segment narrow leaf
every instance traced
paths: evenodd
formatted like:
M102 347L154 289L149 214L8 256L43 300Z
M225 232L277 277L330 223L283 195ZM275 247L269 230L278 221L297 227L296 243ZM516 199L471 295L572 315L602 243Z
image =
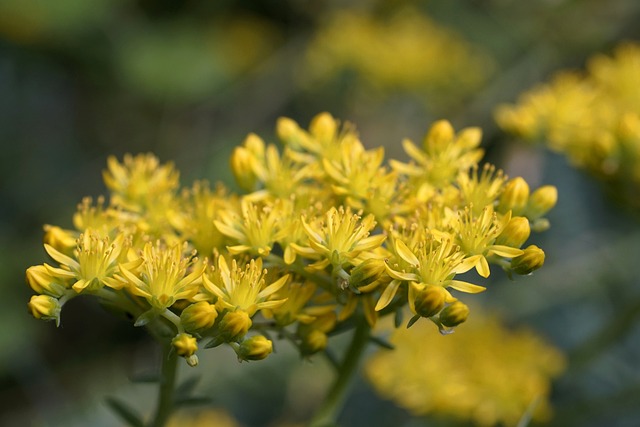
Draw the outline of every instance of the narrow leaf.
M144 427L144 423L142 419L138 413L127 404L115 398L111 397L107 397L106 400L107 405L118 415L131 427Z

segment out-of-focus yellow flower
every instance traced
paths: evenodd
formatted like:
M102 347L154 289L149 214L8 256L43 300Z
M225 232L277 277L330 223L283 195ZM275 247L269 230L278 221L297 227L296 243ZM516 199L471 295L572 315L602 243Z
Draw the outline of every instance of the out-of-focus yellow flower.
M551 387L551 380L562 372L565 366L564 356L529 330L508 330L494 317L483 318L480 310L474 310L474 320L457 329L455 334L442 336L423 324L418 324L410 329L401 328L394 331L391 340L395 350L381 350L370 359L366 366L366 374L379 394L418 415L430 414L445 415L462 420L468 420L482 426L503 425L516 425L518 421L529 409L533 407L533 419L539 421L547 420L552 414L548 399Z
M392 15L375 16L366 10L348 9L339 10L329 16L320 27L310 45L300 74L304 84L309 86L335 78L346 71L355 72L357 84L372 91L384 92L401 90L430 95L431 100L439 94L448 94L448 99L444 96L436 98L444 104L476 87L488 76L492 64L488 57L452 31L438 25L418 10L408 7Z
M495 113L498 124L508 132L530 141L543 142L552 150L563 153L576 166L587 170L609 184L612 190L633 206L640 207L637 196L640 186L640 86L637 79L640 74L640 45L636 43L625 43L617 47L612 56L598 54L591 58L584 73L561 72L548 83L539 85L521 95L516 104L499 106Z
M188 411L179 411L173 415L167 424L167 427L241 427L241 426L232 416L222 409L208 409L196 411L191 409Z
M151 154L142 154L135 156L125 155L123 164L111 155L107 160L108 168L103 174L104 183L112 193L112 203L117 206L121 206L133 211L139 211L150 202L176 190L179 185L179 174L172 163L161 165L157 157Z

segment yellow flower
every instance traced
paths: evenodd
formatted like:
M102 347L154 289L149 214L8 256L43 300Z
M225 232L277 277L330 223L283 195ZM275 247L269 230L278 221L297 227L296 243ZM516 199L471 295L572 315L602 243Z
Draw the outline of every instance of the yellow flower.
M217 303L221 309L233 310L241 310L247 313L250 318L260 309L273 309L283 304L285 299L272 299L273 295L287 282L289 276L285 275L267 286L265 279L268 270L262 268L262 259L252 260L247 265L238 265L237 261L233 258L230 269L224 256L219 256L217 262L217 268L211 273L203 275L205 289L218 298Z
M482 292L485 288L474 284L454 279L456 274L463 273L473 268L473 260L465 259L465 255L449 238L439 242L431 236L427 242L421 243L412 251L401 239L394 239L394 245L396 256L395 261L391 261L386 264L387 273L393 279L383 292L375 308L379 311L386 307L393 299L402 283L408 283L408 300L411 311L415 314L419 314L416 308L416 301L424 298L423 292L431 286L442 287L444 302L452 302L456 299L445 289L450 287L459 291L470 293Z
M478 273L483 277L488 277L490 273L487 257L494 255L510 258L516 257L524 253L520 249L502 245L495 244L496 239L503 231L511 219L511 211L500 217L493 209L491 205L486 205L481 214L476 218L472 213L472 208L466 207L458 216L458 223L453 227L452 232L455 236L456 242L464 253L468 256L467 262L472 262Z
M163 310L169 307L179 300L191 298L198 292L205 264L196 265L193 255L183 256L183 245L176 245L169 247L159 241L154 244L149 242L145 245L140 258L142 263L135 270L124 264L120 264L120 271L124 277L128 291L134 295L144 297L154 309Z
M494 317L485 317L480 310L474 310L474 320L457 329L455 334L442 336L420 323L410 329L400 328L394 331L390 341L395 347L394 351L381 350L367 362L365 372L379 394L417 415L429 414L452 417L464 423L471 422L482 426L503 425L516 425L533 401L539 402L533 411L533 419L538 422L550 419L551 411L548 399L550 392L552 379L560 374L566 365L562 354L531 331L521 329L512 331L507 329ZM469 355L470 348L474 354Z
M285 203L278 200L272 204L255 204L245 199L241 201L240 213L230 210L226 210L218 213L219 220L214 220L215 227L226 236L234 240L237 244L226 247L231 254L235 255L247 252L252 255L267 256L271 252L280 224L283 219L281 206Z
M334 79L346 70L355 75L356 88L366 91L369 99L376 94L395 93L399 90L422 95L431 99L437 96L438 103L446 103L477 86L484 80L490 71L491 64L488 58L452 31L437 24L424 14L412 7L399 8L392 14L367 13L368 9L340 9L326 19L325 24L319 27L309 45L301 78L304 84L313 87L328 80ZM448 61L440 61L444 54Z
M189 241L200 255L211 257L214 249L223 249L228 239L214 224L214 221L220 219L220 213L226 210L231 209L235 201L233 196L229 194L222 185L218 185L213 192L209 187L208 181L196 181L190 190L184 192L181 205L181 215L174 215L172 225L181 232L181 239Z
M73 258L65 255L47 244L44 245L47 252L51 257L60 264L60 269L44 264L50 275L61 280L69 280L73 282L72 289L79 293L85 291L96 291L105 285L115 289L120 289L124 284L115 276L120 266L124 265L133 268L139 262L128 260L128 254L131 243L129 238L122 233L118 234L112 243L109 238L103 236L91 229L87 229L78 239Z
M503 185L506 179L501 170L496 171L495 167L489 164L485 164L479 177L478 168L475 164L469 172L463 172L458 175L457 182L463 201L463 205L470 206L473 210L474 216L480 215L483 207L492 204L496 200L503 190Z
M480 143L482 133L479 128L465 128L456 135L451 124L445 120L439 120L432 125L424 139L422 149L409 140L403 140L403 147L405 151L411 158L412 162L407 164L394 160L390 161L391 166L399 172L410 177L410 182L415 189L416 196L423 201L427 200L426 195L431 194L431 188L440 189L448 185L458 176L459 172L467 170L478 163L484 152L477 148Z
M158 158L151 154L141 154L134 156L127 154L124 158L124 162L120 163L115 157L111 156L107 159L108 169L104 171L103 176L105 184L112 193L112 203L117 206L121 206L131 211L138 212L152 201L166 194L172 193L179 186L179 174L171 163L160 165Z
M370 235L376 224L373 215L368 215L364 218L341 206L340 208L331 207L326 213L322 222L318 223L309 223L303 219L303 225L309 239L309 247L295 246L296 251L303 256L313 258L322 258L308 267L316 270L322 270L331 264L336 269L342 269L348 265L356 265L360 262L356 259L364 252L373 250L379 247L386 238L383 234Z

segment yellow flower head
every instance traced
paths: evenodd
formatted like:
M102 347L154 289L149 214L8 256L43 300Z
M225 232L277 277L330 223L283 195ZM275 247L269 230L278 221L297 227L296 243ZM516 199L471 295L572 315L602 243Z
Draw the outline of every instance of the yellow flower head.
M85 291L95 291L106 285L115 289L121 288L123 283L115 277L120 265L129 262L128 255L131 244L130 238L121 232L111 243L109 237L102 235L91 229L87 229L79 238L73 257L67 256L45 243L45 249L50 256L60 264L60 268L55 268L45 264L48 271L52 276L62 280L69 280L73 282L72 288L79 293Z
M271 299L274 295L287 281L290 276L286 275L267 285L265 278L267 270L262 268L262 259L252 260L248 264L240 265L235 259L231 260L231 266L229 267L224 257L220 255L217 260L217 267L203 276L205 289L217 298L217 304L220 310L226 309L231 311L240 310L245 312L251 317L260 309L273 309L283 304L286 299Z
M198 291L205 264L195 264L196 259L193 254L183 255L184 245L174 245L170 247L159 241L154 244L150 242L146 243L140 257L141 263L138 267L133 269L123 264L120 265L120 271L126 281L127 289L134 295L144 297L154 309L163 310L169 307L179 300L193 297Z

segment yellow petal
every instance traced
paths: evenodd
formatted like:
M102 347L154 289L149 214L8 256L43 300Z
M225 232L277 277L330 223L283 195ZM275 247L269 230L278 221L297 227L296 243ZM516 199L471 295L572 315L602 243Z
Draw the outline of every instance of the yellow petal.
M478 293L482 292L487 289L484 287L467 282L455 280L452 280L448 286L452 288L462 292L469 293Z
M502 245L494 245L489 248L488 254L494 254L508 258L514 258L520 256L525 252L523 250Z
M395 240L395 248L398 255L408 263L413 266L418 267L420 264L419 260L407 246L405 243L400 240Z
M392 301L398 290L401 283L401 281L397 280L392 280L389 284L385 289L379 299L375 307L375 311L379 311L385 308Z

